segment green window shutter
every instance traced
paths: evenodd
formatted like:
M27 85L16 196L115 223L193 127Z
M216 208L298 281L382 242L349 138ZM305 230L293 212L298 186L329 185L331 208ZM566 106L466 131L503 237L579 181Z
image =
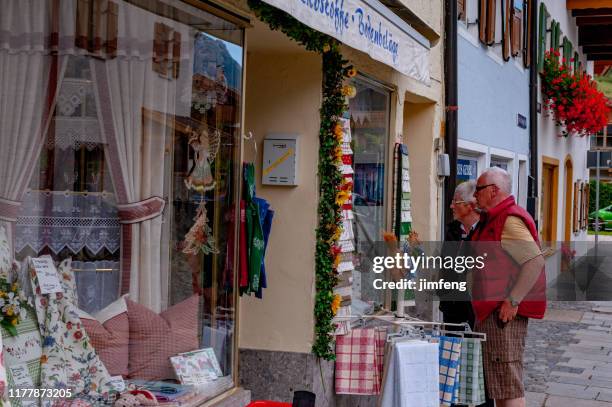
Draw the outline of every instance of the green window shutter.
M546 34L548 17L548 13L545 4L541 2L539 13L539 20L538 43L538 69L540 72L543 68L544 59L546 44Z
M574 52L574 56L573 69L574 73L578 72L580 60L580 57L577 51Z

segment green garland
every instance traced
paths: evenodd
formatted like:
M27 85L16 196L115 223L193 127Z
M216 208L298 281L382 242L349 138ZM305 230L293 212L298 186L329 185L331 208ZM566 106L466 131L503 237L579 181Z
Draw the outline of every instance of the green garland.
M259 19L268 24L272 30L279 30L292 39L303 45L307 50L319 53L322 57L323 79L322 93L323 99L320 111L319 150L318 172L319 180L318 226L316 232L316 252L315 256L316 290L314 311L315 319L315 341L311 350L316 356L328 360L335 360L333 333L335 329L333 322L334 312L332 308L334 297L333 290L338 281L335 260L338 254L336 246L342 221L341 203L336 200L344 179L338 167L338 151L341 147L341 138L334 133L339 120L348 108L342 90L344 78L348 76L351 68L342 57L339 44L335 39L306 26L288 14L259 0L248 0L248 4Z

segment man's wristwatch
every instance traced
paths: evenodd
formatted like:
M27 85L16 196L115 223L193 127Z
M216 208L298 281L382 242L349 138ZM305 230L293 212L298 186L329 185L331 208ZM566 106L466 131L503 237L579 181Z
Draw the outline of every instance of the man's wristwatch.
M516 301L513 297L509 295L507 298L507 299L513 307L518 307L520 305L520 301Z

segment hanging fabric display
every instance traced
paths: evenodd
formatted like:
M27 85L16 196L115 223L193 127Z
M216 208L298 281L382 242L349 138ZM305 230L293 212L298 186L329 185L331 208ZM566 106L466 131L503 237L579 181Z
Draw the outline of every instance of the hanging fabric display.
M482 348L481 341L473 338L464 338L461 346L460 365L457 403L464 405L478 405L486 402L485 395L484 382L483 363Z
M462 343L462 338L441 336L439 344L439 380L440 402L440 406L450 406L456 402L458 390L459 374L459 367Z
M342 305L337 311L336 315L351 315L352 271L354 270L353 255L355 248L355 237L353 229L353 159L353 151L351 147L352 138L349 114L347 110L334 129L335 136L341 140L341 158L338 162L338 167L343 176L340 188L337 194L337 203L341 208L342 230L338 242L339 253L337 253L334 263L336 271L340 276L338 285L334 290L336 301ZM338 322L335 330L336 335L345 333L350 331L350 324L345 322ZM348 273L348 277L344 278L343 273Z
M417 340L392 342L388 347L385 363L382 395L378 406L385 407L409 407L413 406L426 407L439 407L440 403L438 388L439 372L439 355L438 344Z
M395 185L394 192L395 204L393 208L394 230L395 234L399 241L404 242L407 240L412 228L411 197L409 170L409 165L408 150L406 145L397 143L395 147L395 162L394 175Z
M382 378L382 372L387 330L381 327L353 329L350 333L337 337L336 344L335 385L336 394L369 395L376 395L380 393Z
M256 196L255 179L255 166L251 163L245 163L243 167L244 187L244 199L241 204L240 268L240 284L241 294L255 294L257 298L262 298L263 290L267 284L265 272L265 251L271 230L271 226L274 213L270 208L270 204L264 199Z

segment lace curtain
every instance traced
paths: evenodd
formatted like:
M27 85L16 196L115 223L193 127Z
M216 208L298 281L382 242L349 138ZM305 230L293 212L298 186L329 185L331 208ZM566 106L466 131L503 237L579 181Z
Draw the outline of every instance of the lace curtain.
M25 195L22 207L22 215L17 219L15 238L15 251L20 252L28 247L37 253L48 247L55 255L66 249L76 254L87 248L94 256L104 249L111 253L116 253L120 247L120 228L116 204L112 195L93 194L89 195L77 195L73 193L28 191Z

